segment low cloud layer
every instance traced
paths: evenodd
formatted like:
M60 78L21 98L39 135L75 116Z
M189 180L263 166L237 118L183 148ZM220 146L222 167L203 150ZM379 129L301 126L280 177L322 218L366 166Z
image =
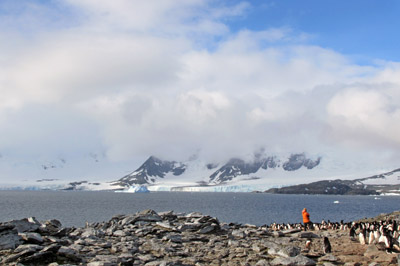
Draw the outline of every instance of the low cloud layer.
M248 3L227 6L211 1L116 1L66 0L54 2L52 6L44 6L40 3L16 6L12 1L4 1L3 8L7 7L8 13L0 15L0 22L8 26L0 29L0 152L25 155L30 154L89 153L92 149L103 150L110 159L117 161L129 158L156 155L169 159L185 159L196 153L210 160L217 160L251 153L261 148L272 152L308 152L314 154L340 152L385 154L388 159L400 154L400 62L381 62L371 65L360 65L347 56L326 48L308 44L308 33L296 32L286 27L252 31L248 29L233 32L228 22L246 15L246 11L253 7ZM54 14L62 9L69 11L55 24ZM32 25L24 26L23 21L32 21Z

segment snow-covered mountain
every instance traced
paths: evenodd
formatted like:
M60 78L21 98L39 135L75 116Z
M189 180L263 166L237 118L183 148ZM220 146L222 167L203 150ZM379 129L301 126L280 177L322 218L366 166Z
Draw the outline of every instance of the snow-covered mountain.
M163 161L153 156L151 156L146 160L142 166L141 166L135 171L125 176L119 180L121 184L130 186L131 185L135 185L150 184L155 183L158 178L164 178L167 174L171 173L176 176L180 175L186 170L186 166L184 164L172 161L173 162L167 161Z
M211 163L199 160L190 160L185 162L167 161L152 156L145 161L138 169L114 182L115 185L126 187L134 185L148 185L151 190L216 191L238 191L251 191L261 187L267 188L280 185L290 181L293 177L305 176L313 171L321 162L321 156L314 159L308 157L303 153L299 154L293 154L283 159L281 159L275 156L257 155L251 160L246 161L242 159L236 158L231 159L223 163ZM274 177L280 178L285 175L290 178L274 180Z
M152 191L211 191L215 192L234 191L262 191L270 189L319 181L341 179L355 182L359 185L382 184L400 184L400 177L392 177L398 172L384 169L373 169L366 167L358 168L348 164L338 163L330 158L326 158L319 156L312 157L302 153L277 156L262 154L258 154L249 160L234 158L222 163L212 163L196 159L183 162L170 161L162 160L153 156L149 158L136 170L112 183L112 185L126 188L137 185L145 185Z
M107 182L113 180L115 176L121 175L128 172L127 170L131 170L133 162L131 161L115 162L108 159L104 153L100 152L90 152L83 154L48 156L16 156L15 154L3 152L0 158L0 190L47 190L70 189L94 190L115 189L115 185L111 187Z
M379 162L371 163L366 163L359 158L345 160L340 157L331 157L327 154L314 156L304 153L269 154L259 153L219 162L205 160L195 157L185 161L179 161L163 160L151 155L141 166L137 161L112 162L100 153L92 153L79 157L38 158L30 161L24 161L6 155L0 158L0 189L23 189L36 190L41 189L92 190L124 190L132 189L132 186L145 186L151 191L209 191L218 192L233 191L237 192L264 191L269 189L310 183L325 180L357 180L359 185L373 185L377 186L391 184L400 186L399 172L393 170L399 167L388 166L384 167ZM140 165L136 170L131 172L136 166ZM392 190L397 188L392 186Z

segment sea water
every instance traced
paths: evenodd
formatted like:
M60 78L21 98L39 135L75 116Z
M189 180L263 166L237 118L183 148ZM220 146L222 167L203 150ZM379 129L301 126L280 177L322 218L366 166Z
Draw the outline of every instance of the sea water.
M342 220L346 222L399 210L400 196L345 196L323 195L284 195L260 193L218 193L198 192L194 193L182 192L128 193L69 191L0 191L0 222L34 216L39 220L56 219L60 220L64 226L84 226L85 222L98 222L110 220L114 214L130 214L147 209L152 209L158 212L171 210L182 213L198 212L218 218L222 222L247 223L257 225L270 224L274 222L281 223L296 223L302 221L301 210L306 207L309 211L311 220L317 222L324 220L338 221Z

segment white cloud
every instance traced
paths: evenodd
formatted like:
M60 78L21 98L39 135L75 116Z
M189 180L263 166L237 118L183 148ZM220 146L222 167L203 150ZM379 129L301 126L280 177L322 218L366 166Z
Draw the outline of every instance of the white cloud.
M327 107L331 120L331 126L335 131L335 136L342 138L347 142L352 142L363 145L383 147L386 149L398 149L400 146L400 108L399 104L400 100L398 90L400 86L397 87L397 91L377 86L377 88L365 88L360 86L357 88L350 88L338 93L332 98ZM395 91L396 94L390 93Z
M295 32L289 28L272 28L257 32L246 29L233 33L226 21L237 16L244 16L251 6L244 2L230 8L216 1L118 1L68 0L57 3L70 9L77 21L46 28L48 21L41 22L36 34L25 37L21 34L12 35L8 32L0 32L0 40L11 39L16 45L1 43L0 60L0 131L4 133L0 148L15 149L21 152L49 152L83 146L78 150L90 149L97 144L106 149L109 157L118 160L136 156L159 155L172 159L184 159L200 149L201 156L216 159L250 153L262 146L271 151L299 151L322 152L331 148L345 148L348 142L357 143L357 148L399 152L400 68L397 63L382 63L377 66L360 66L336 51L303 43L305 34ZM51 145L42 145L51 134ZM28 145L31 139L36 145Z

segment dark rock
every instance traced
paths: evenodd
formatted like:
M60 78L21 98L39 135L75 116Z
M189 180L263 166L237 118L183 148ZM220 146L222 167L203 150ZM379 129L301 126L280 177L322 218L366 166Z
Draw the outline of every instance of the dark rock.
M281 231L273 231L272 234L272 236L277 237L282 237L286 235Z
M35 252L43 249L43 247L39 245L33 244L22 244L24 245L19 245L15 250L14 248L14 253L18 253L26 251L29 251L33 253Z
M318 261L324 261L333 262L337 262L339 259L335 256L331 254L327 254L323 256L318 259Z
M246 234L241 230L233 230L232 232L232 236L234 236L236 238L245 238L246 236Z
M34 254L30 256L25 257L20 260L21 263L47 263L54 260L56 256L55 255L55 254L49 251L41 251L39 252Z
M72 232L73 229L71 228L65 227L67 228L63 228L54 233L52 233L52 236L61 237L67 236L70 232Z
M283 234L288 235L286 234L291 234L299 232L301 232L301 229L297 228L295 228L293 229L285 230L281 231Z
M28 250L24 250L16 254L13 254L6 257L2 260L1 259L2 264L8 265L9 263L18 261L19 260L25 256L28 256L35 253L35 251L34 250L26 249Z
M12 226L19 232L34 232L40 227L40 223L37 223L36 219L32 218L23 218L25 219L18 220L14 220L7 223L7 224Z
M301 249L298 247L291 246L287 246L273 245L275 246L268 249L268 254L273 255L275 255L283 257L294 257L300 254Z
M5 231L9 230L14 229L15 226L11 224L0 224L0 233L4 231Z
M270 266L271 265L267 260L263 259L261 260L260 260L254 265L257 266Z
M314 233L310 232L302 232L298 234L297 237L301 238L305 238L309 239L314 238L320 238L320 236Z
M153 210L144 210L144 211L137 213L135 217L135 222L139 221L150 222L158 222L162 221L162 218Z
M59 248L57 252L58 255L66 258L70 260L75 262L79 262L82 260L79 256L78 252L74 249L73 249L69 247L63 246Z
M215 225L208 225L206 226L201 229L200 229L199 233L202 234L209 234L214 232L218 230L218 227Z
M15 229L12 230L4 231L0 233L0 250L10 249L14 249L22 243L22 238L20 237Z
M48 220L42 223L39 229L39 231L42 235L55 234L60 230L62 226L61 222L55 219L51 219L53 220Z
M47 252L57 253L61 246L62 245L56 244L50 244L50 245L43 248L43 252L49 251Z
M26 243L39 244L43 243L44 240L43 239L41 235L37 233L19 233L19 235Z
M302 255L299 255L295 257L278 257L274 259L269 263L272 265L285 265L290 266L303 265L307 265L311 266L316 265L316 262Z
M168 240L175 243L182 243L182 236L177 234L170 234L172 235L168 235L163 238L163 239Z

